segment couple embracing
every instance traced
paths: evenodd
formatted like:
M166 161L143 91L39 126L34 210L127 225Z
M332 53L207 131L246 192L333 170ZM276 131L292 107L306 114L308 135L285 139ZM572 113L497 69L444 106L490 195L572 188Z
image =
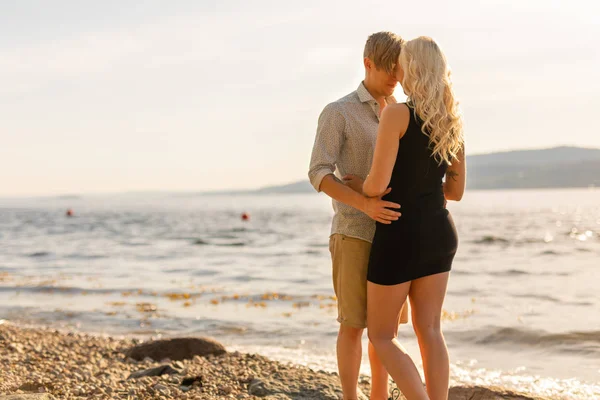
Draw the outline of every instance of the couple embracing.
M466 174L462 116L452 88L449 65L438 44L432 38L422 37L407 41L390 32L379 32L369 36L364 49L365 78L352 93L327 105L320 115L308 176L315 190L324 192L333 199L334 214L330 239L334 288L338 301L338 321L340 325L337 343L337 358L344 399L358 399L358 381L362 352L362 333L367 328L369 340L368 351L372 374L370 399L388 400L388 373L406 399L448 399L449 356L440 326L442 309L452 263L458 244L456 228L446 206L446 201L459 201L464 193ZM408 303L410 299L411 317L422 355L426 388L415 365L397 338L399 324L408 322ZM399 83L407 97L406 103L397 103L392 95Z

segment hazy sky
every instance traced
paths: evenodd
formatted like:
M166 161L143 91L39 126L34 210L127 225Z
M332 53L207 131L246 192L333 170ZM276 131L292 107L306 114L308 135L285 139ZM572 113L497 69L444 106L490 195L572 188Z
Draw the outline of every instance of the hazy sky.
M600 148L600 132L597 121L600 110L600 4L595 1L514 0L510 1L296 1L59 1L0 0L0 195L33 195L151 190L200 190L254 187L305 179L318 116L325 105L355 89L363 78L362 49L369 33L389 29L408 39L421 35L433 36L440 43L452 66L456 92L465 112L469 154L509 149L549 147L566 144Z

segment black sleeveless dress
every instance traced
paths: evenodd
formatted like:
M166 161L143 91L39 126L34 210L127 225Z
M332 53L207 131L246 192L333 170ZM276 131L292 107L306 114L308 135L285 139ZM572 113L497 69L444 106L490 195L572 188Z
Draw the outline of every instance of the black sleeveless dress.
M377 223L371 250L367 277L368 281L382 285L394 285L451 270L452 262L458 246L458 237L451 215L444 206L443 179L447 169L447 163L440 164L433 156L428 136L421 131L422 121L415 113L413 108L409 108L411 117L405 134L400 140L397 158L390 181L391 192L382 199L401 204L401 217L389 225Z

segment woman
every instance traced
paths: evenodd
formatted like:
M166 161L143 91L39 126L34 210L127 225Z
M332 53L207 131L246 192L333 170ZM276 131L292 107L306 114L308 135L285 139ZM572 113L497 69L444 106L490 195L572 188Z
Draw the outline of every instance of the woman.
M401 204L402 218L390 224L378 223L371 250L368 273L367 302L367 325L369 337L383 363L407 399L448 399L449 356L440 327L441 312L453 259L457 249L458 239L452 218L445 207L446 200L459 201L463 196L465 185L465 160L462 117L450 82L450 70L444 55L433 39L426 37L420 37L406 43L401 52L397 69L397 78L408 98L407 103L387 106L382 113L373 161L369 175L363 185L363 193L368 197L380 195L390 186L393 190L384 199ZM411 305L413 323L423 359L426 384L425 390L416 367L397 339L398 318L402 306L408 295Z

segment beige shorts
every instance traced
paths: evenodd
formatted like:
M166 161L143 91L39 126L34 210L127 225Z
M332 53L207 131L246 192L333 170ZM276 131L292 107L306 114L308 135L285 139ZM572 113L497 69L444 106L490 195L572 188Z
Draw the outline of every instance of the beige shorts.
M366 328L367 286L367 273L371 244L363 240L340 234L333 234L330 238L329 248L332 256L334 290L337 298L338 314L338 323L356 328ZM401 310L400 323L408 323L408 308L406 303Z

